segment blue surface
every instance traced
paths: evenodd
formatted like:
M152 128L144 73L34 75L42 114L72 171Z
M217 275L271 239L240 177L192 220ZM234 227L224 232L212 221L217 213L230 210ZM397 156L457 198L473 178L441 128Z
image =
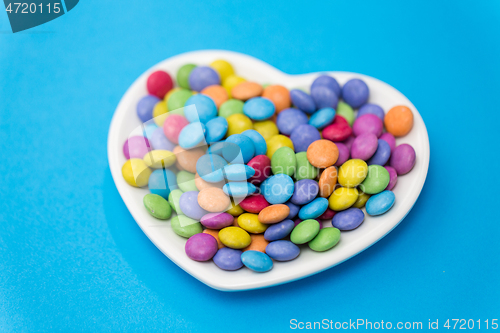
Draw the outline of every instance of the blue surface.
M500 1L416 2L330 2L327 8L324 4L256 1L241 6L233 2L143 1L122 2L82 0L70 13L26 32L11 34L5 11L0 11L0 172L0 331L207 331L230 332L240 322L244 331L289 330L291 318L303 321L366 319L372 321L421 321L426 328L430 318L442 326L447 318L488 319L500 317L500 270L497 178L500 68ZM128 86L145 70L163 59L187 51L213 48L228 49L253 55L290 74L326 70L344 70L368 74L391 84L405 94L420 111L426 123L431 141L431 163L427 181L419 200L404 222L385 238L356 257L328 271L300 281L270 289L238 293L223 293L210 289L182 271L155 248L131 218L114 185L108 167L106 145L108 127L116 105ZM213 312L224 315L219 321L212 317Z

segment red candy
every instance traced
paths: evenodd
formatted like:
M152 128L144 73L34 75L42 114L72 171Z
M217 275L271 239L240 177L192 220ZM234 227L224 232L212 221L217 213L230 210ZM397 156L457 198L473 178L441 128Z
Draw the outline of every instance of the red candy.
M251 167L255 170L255 174L248 181L256 186L260 184L271 175L271 162L269 158L265 155L257 155L246 164Z
M266 200L262 194L256 194L245 198L244 200L239 203L240 207L244 210L250 213L258 214L259 212L270 205Z
M333 123L324 128L322 134L323 138L332 141L337 142L346 140L352 133L352 130L347 121L341 116L337 115L335 118Z
M167 117L163 125L164 133L168 140L175 144L178 144L178 140L180 132L185 126L189 124L186 118L180 115L173 114Z
M317 218L320 220L328 220L333 218L336 213L336 212L332 210L329 208L327 208L327 209L322 215Z
M150 94L156 96L162 100L166 94L173 88L173 81L170 75L163 71L155 71L148 77L147 82L147 89Z

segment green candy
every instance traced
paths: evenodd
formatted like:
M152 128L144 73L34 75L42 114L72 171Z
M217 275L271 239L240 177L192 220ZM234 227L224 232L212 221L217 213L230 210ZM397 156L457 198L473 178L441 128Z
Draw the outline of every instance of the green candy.
M368 168L368 172L367 176L364 181L360 185L360 189L364 192L368 194L376 194L382 192L388 185L390 180L390 176L388 171L382 166L378 165L370 165Z
M310 163L307 158L307 153L305 152L301 152L296 154L296 167L295 178L296 180L309 179L314 179L317 177L318 173L318 169L312 165Z
M183 192L194 191L198 191L198 188L196 187L195 180L195 174L189 172L184 170L181 170L177 175L177 182L179 189L183 191Z
M154 194L148 194L144 196L143 201L144 205L150 214L154 217L158 219L165 220L171 217L172 210L168 202L162 197L158 195Z
M192 91L184 89L181 89L181 90L174 92L168 99L167 109L170 111L174 111L181 108L184 108L186 101L193 95Z
M293 149L285 146L278 149L273 155L271 161L271 165L273 174L285 174L289 176L293 176L295 172L296 166L296 156Z
M315 238L311 241L308 244L311 249L315 251L320 252L326 251L334 247L340 240L341 233L339 229L332 227L326 227L321 229Z
M354 112L351 106L344 102L339 102L336 110L336 114L341 116L345 118L349 124L351 127L355 121L355 117Z
M168 197L168 201L172 209L178 214L183 214L180 208L179 202L180 198L183 193L184 192L178 189L174 189L176 190L171 191Z
M218 116L226 118L234 114L243 114L243 110L244 102L240 100L233 99L229 99L220 106L219 109Z
M189 76L192 70L197 66L193 64L188 64L184 65L178 70L177 75L177 82L181 88L190 89L189 82Z
M293 243L298 244L303 244L308 242L314 239L320 230L320 226L318 221L312 219L308 219L303 221L296 226L291 232L290 239Z
M201 223L188 217L184 215L179 215L171 218L171 226L174 232L178 235L182 237L189 238L194 235L203 232L202 228Z

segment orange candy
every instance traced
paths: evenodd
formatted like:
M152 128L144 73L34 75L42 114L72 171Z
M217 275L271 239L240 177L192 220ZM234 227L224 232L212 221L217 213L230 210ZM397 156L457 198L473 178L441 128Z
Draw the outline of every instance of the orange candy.
M395 106L387 112L384 118L385 129L396 137L404 136L409 133L413 126L413 116L412 112L408 107L404 106Z
M253 82L246 81L239 84L234 87L231 91L231 95L236 99L243 100L247 100L251 98L260 96L262 94L263 90L262 86L260 84Z
M290 210L288 206L284 204L276 204L264 208L260 212L258 216L259 221L264 224L271 224L280 222L287 218L290 212Z
M264 236L261 234L250 234L251 240L251 241L250 245L243 249L241 250L244 252L250 250L259 251L265 253L266 248L269 243L269 241L265 240Z
M185 170L194 174L196 173L196 164L198 160L201 156L205 154L205 149L202 147L186 150L177 145L172 152L176 155L177 161L180 167L179 170Z
M320 168L327 168L335 164L339 156L339 152L336 144L328 140L322 139L313 142L307 149L307 158L310 163L314 166Z
M262 97L265 97L271 100L275 106L277 114L278 113L285 109L290 107L291 105L289 90L283 86L279 85L270 85L265 88L262 94Z
M335 186L337 183L337 169L333 166L331 166L327 168L322 172L318 182L319 186L319 192L320 196L326 198L330 196L333 192L335 190Z
M219 231L219 230L206 229L202 232L208 234L209 234L214 237L217 241L218 247L218 249L225 247L219 239L218 235Z
M238 217L234 217L232 226L239 227L238 221Z
M228 100L228 95L227 91L221 86L219 85L212 85L205 88L200 93L209 97L213 100L216 105L217 109L226 101Z
M195 184L199 191L200 191L206 188L218 188L222 189L224 184L225 184L224 181L223 181L216 183L211 183L207 182L204 180L196 173L195 176Z

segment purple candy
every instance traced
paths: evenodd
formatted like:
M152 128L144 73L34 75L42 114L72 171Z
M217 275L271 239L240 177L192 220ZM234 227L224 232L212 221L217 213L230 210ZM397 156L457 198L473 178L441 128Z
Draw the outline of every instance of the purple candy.
M213 258L214 263L221 269L231 271L233 271L241 268L243 265L241 258L242 251L225 247L220 249L219 249Z
M317 109L327 108L331 108L336 109L338 104L338 98L335 92L329 88L325 86L317 86L312 88L311 89L311 96L313 99Z
M377 149L375 153L367 162L368 165L378 165L383 166L386 164L390 157L391 153L391 149L389 145L386 141L379 139L378 141L378 145Z
M364 218L364 212L357 208L349 208L349 209L342 211L336 213L332 220L332 226L339 229L339 230L344 231L352 230L358 227L363 222Z
M144 123L152 119L153 117L153 110L155 106L160 100L157 96L148 95L143 97L142 97L137 104L136 109L137 114L140 120Z
M388 186L384 189L387 190L392 190L396 184L397 182L397 173L396 171L393 167L389 166L385 166L386 170L388 171L390 176L390 180Z
M304 179L296 182L294 186L294 192L290 200L293 204L298 205L304 205L312 201L317 195L319 191L319 187L318 183L314 180L308 179Z
M382 134L380 137L380 139L386 141L389 145L391 149L391 152L395 150L396 146L396 142L395 138L392 134L387 132L387 133Z
M310 114L314 112L316 108L313 98L308 94L301 90L297 89L294 89L290 90L290 97L294 106L303 111Z
M219 75L215 70L210 67L206 66L198 66L193 69L190 74L188 79L190 88L195 91L199 92L205 88L211 85L216 85L220 84L220 79Z
M281 134L290 135L295 128L303 124L308 124L308 120L307 115L303 112L297 109L293 108L287 108L279 113L276 120L276 124Z
M289 201L285 203L285 205L289 206L290 212L287 218L290 219L292 219L296 217L300 209L300 207L294 204Z
M378 145L378 139L374 134L370 133L366 133L359 136L353 141L351 149L351 159L361 159L366 161L374 155L377 149Z
M148 139L144 137L140 136L133 136L128 139L124 144L123 148L123 152L126 158L126 159L135 158L143 159L143 158L150 150L150 143Z
M163 128L157 128L151 135L149 139L153 149L158 150L164 150L173 151L176 145L169 141L166 137L164 133Z
M415 164L416 159L416 155L415 151L411 145L407 144L403 144L396 147L391 156L390 162L390 166L394 168L398 175L403 175L411 171Z
M356 109L360 107L368 101L369 95L369 89L365 82L359 79L352 79L346 82L342 88L342 97L346 103L350 105L352 108Z
M337 149L338 147L339 155L337 161L334 165L339 167L343 164L349 159L350 153L349 149L345 144L341 143L336 143Z
M294 129L290 136L290 138L293 143L294 149L296 153L303 152L307 151L309 145L313 142L321 139L321 136L317 128L313 126L308 124L304 124L299 126Z
M366 114L373 114L375 115L383 121L385 116L383 109L379 106L375 104L366 103L358 111L357 118L358 116L358 118Z
M349 150L350 151L352 147L352 144L355 139L355 137L356 136L352 135L347 138L347 139L340 143L343 143Z
M199 221L204 215L208 214L208 212L199 206L198 201L198 197L199 191L189 191L183 193L180 198L179 202L179 206L182 212L187 216L195 220Z
M203 216L200 221L202 225L210 229L221 229L228 226L232 225L234 219L232 215L228 213L223 212L221 213L209 213Z
M208 234L204 233L199 233L190 237L187 241L185 245L185 251L188 257L193 260L198 261L207 261L211 259L217 253L218 247L217 240L212 236Z
M334 78L327 75L321 75L314 80L311 86L311 92L315 87L319 86L323 86L327 87L331 90L333 90L338 98L340 98L341 92L341 88L338 82Z
M357 118L353 125L353 132L356 137L362 134L369 133L375 134L378 137L380 137L383 131L383 122L376 115L370 114L366 114Z

